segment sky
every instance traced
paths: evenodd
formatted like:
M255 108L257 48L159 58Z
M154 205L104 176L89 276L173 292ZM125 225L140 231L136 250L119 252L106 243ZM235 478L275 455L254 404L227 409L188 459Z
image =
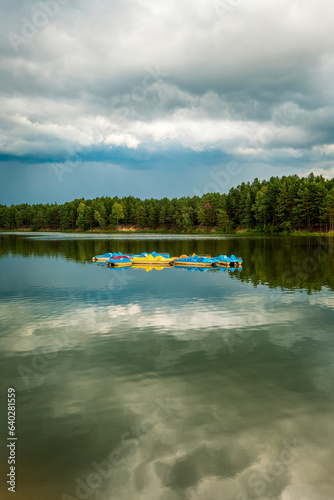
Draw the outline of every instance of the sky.
M66 202L76 198L104 196L173 197L201 195L207 192L225 192L244 181L268 179L272 176L321 174L328 178L334 177L334 85L334 4L326 0L139 0L0 0L0 199L2 204Z

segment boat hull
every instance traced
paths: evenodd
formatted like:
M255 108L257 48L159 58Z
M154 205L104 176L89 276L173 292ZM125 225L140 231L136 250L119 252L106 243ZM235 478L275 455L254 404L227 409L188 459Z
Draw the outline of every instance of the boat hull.
M128 267L132 266L132 262L107 262L107 266L110 267Z
M236 268L241 268L242 266L242 262L232 262L218 261L213 263L213 267L219 267Z
M172 265L173 261L173 259L159 260L155 261L155 260L138 260L134 258L133 260L132 258L132 262L134 265L147 266L153 266L155 267L168 266Z
M173 265L175 266L190 267L212 267L212 263L194 262L178 262L174 261Z

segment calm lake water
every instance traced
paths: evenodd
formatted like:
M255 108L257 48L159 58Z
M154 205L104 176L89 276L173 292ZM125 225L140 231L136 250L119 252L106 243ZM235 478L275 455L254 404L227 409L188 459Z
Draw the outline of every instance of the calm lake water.
M17 396L17 500L91 499L144 500L332 500L334 496L333 468L334 464L334 281L333 240L312 238L213 237L137 235L30 234L0 234L0 355L1 383L0 448L1 470L0 499L13 498L6 490L7 458L6 400L8 387L15 387ZM244 258L243 270L198 272L172 268L149 272L139 269L110 269L91 261L92 256L110 251L139 252L152 250L169 252L173 255L184 253L237 254Z

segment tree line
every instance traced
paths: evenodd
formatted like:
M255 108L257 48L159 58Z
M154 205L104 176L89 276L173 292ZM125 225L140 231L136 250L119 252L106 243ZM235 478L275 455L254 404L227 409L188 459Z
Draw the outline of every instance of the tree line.
M289 176L273 177L268 181L255 179L252 183L244 182L236 187L232 187L228 193L208 193L201 196L141 200L132 196L122 197L100 197L90 200L78 199L62 204L23 204L7 206L0 204L0 229L60 230L64 231L79 230L84 231L97 229L106 230L115 230L119 224L147 229L175 230L185 232L214 228L218 231L229 233L239 229L254 230L272 234L282 232L288 232L304 230L325 232L334 231L334 179L327 180L323 176L311 174L307 177Z

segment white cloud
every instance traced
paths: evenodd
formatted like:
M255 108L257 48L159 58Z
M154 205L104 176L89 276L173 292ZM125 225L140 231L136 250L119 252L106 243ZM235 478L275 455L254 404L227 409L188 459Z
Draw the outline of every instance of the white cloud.
M14 51L6 37L2 41L0 98L2 131L0 137L1 153L16 155L60 155L75 145L105 147L124 146L131 149L153 143L163 147L176 144L198 151L217 149L230 154L255 156L267 161L279 158L299 159L312 148L315 168L322 155L332 153L333 137L332 116L334 59L333 6L329 0L319 3L314 0L299 3L267 1L237 2L224 14L214 1L199 0L156 4L146 0L101 2L73 1L59 8L57 15L49 17L47 25ZM1 21L3 31L22 35L24 29L23 16L32 23L41 9L40 4L18 2L16 8L8 5Z

